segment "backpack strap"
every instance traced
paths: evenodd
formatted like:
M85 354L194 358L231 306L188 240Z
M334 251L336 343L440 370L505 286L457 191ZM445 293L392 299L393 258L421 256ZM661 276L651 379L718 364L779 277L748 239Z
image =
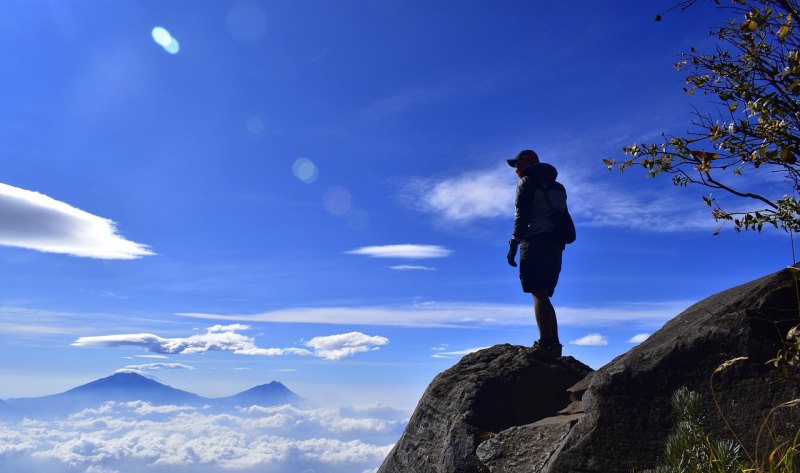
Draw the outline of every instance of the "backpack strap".
M564 213L564 211L556 209L549 197L547 193L547 188L544 187L540 181L539 184L539 189L541 189L547 203L550 207L553 212L556 213Z

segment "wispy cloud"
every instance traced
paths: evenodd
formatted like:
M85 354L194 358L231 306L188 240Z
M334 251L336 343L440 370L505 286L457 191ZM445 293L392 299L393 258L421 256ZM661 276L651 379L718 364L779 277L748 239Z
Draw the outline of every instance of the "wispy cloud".
M645 187L643 188L623 185L621 176L619 182L602 181L580 170L570 170L564 173L563 183L567 187L570 212L577 218L580 225L602 228L609 227L624 228L651 233L666 233L692 231L713 231L716 225L708 208L704 206L698 194L681 189Z
M468 354L473 353L489 347L479 347L475 348L471 348L457 351L452 351L448 352L440 351L430 356L434 358L441 358L445 359L458 358ZM436 348L433 349L436 350Z
M390 269L401 271L435 271L435 268L425 266L417 265L397 265L393 266L390 266Z
M578 339L570 341L570 344L582 346L608 346L608 338L598 333L592 333Z
M626 228L646 232L710 231L716 227L709 210L703 206L697 194L682 192L665 192L661 189L650 189L638 186L624 185L621 176L618 182L608 182L577 166L565 163L558 178L567 188L570 212L580 226ZM517 178L508 166L501 164L495 167L472 171L439 179L431 178L417 178L409 180L403 188L406 203L420 211L430 213L453 223L468 223L476 220L513 217L515 192Z
M381 306L293 308L250 314L179 313L180 316L211 320L247 322L305 323L356 325L379 325L413 327L464 327L487 326L526 326L531 324L532 310L530 306L502 304L459 302L428 302L407 305ZM605 326L623 323L650 328L657 328L687 307L689 303L681 301L670 301L658 303L637 303L613 305L602 307L556 307L560 324L570 326Z
M652 334L646 333L642 333L633 336L627 341L630 343L638 344L643 342Z
M134 357L139 358L159 359L168 359L168 357L163 355L134 355Z
M231 325L216 325L207 329L206 333L183 338L165 338L149 333L108 335L80 337L70 345L80 347L105 347L138 346L155 353L182 354L198 354L210 351L227 351L237 355L266 356L275 356L296 355L303 356L312 355L329 360L339 360L357 353L375 350L389 342L387 338L378 336L371 336L358 332L354 332L313 338L304 344L314 350L313 352L303 348L259 348L253 338L237 332L251 329L249 325L233 324ZM179 363L155 363L148 365L133 365L136 366L158 366L165 368Z
M434 101L439 100L449 92L451 86L446 87L425 87L412 89L403 91L377 99L366 106L363 111L366 116L372 119L378 120L392 117L416 106Z
M195 368L189 365L178 363L146 363L148 364L128 365L115 371L118 372L132 372L141 373L149 371L170 370L194 370Z
M5 306L0 308L0 334L22 334L53 335L70 334L75 335L85 332L85 328L81 326L81 322L88 323L90 319L94 319L97 314L93 314L52 311L22 307L11 307Z
M111 220L93 215L40 193L27 190L0 183L0 221L4 222L0 230L0 245L18 247L51 253L59 253L82 257L105 259L133 259L155 254L147 245L133 242L126 239L117 232L116 224Z
M345 254L361 255L378 258L424 259L447 257L452 253L452 250L436 245L400 244L394 245L368 246L346 251Z

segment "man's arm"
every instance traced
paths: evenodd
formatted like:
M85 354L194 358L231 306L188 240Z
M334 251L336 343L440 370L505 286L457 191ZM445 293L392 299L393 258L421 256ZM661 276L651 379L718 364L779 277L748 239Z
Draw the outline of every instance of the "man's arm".
M533 186L533 182L529 177L525 176L519 182L516 189L514 225L512 235L512 240L521 241L524 237L528 229L530 222L531 216Z

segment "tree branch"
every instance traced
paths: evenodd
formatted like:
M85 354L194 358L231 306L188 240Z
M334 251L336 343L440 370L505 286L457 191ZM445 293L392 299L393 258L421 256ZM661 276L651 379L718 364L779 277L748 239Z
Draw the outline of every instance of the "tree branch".
M709 172L702 173L709 183L714 185L716 188L724 190L728 192L737 196L742 197L750 198L762 201L770 207L774 209L778 209L778 205L766 198L760 195L751 193L745 193L737 191L719 182L712 178Z

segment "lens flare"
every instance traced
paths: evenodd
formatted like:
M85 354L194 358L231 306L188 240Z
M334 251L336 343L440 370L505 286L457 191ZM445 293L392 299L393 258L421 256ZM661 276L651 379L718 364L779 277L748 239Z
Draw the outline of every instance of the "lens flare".
M151 35L154 41L163 48L167 52L171 54L176 54L180 51L180 46L178 42L165 28L159 26L152 28Z
M352 196L346 189L337 186L327 189L323 196L323 205L328 212L336 216L341 216L347 213L352 208Z
M254 2L248 1L239 1L233 5L227 13L226 22L230 33L233 38L243 44L252 45L261 41L265 35L267 30L267 15L261 6Z
M318 169L310 159L306 158L298 158L293 165L293 172L296 177L303 182L309 184L317 180L318 176Z
M246 129L247 127L248 132L254 135L260 135L264 130L264 124L262 119L258 117L254 116L249 119L246 124Z
M349 228L356 231L364 231L368 229L370 224L368 212L357 208L353 208L346 214L346 222Z

